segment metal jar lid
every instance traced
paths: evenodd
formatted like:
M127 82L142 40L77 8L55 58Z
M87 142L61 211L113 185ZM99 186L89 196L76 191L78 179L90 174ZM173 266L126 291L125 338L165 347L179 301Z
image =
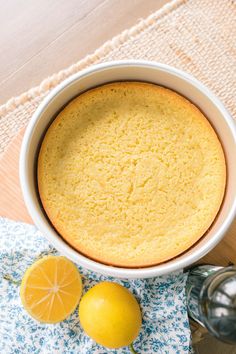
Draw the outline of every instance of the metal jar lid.
M199 312L200 312L201 319L207 329L218 338L228 343L236 343L236 266L232 266L230 267L224 268L218 271L214 274L210 276L204 281L200 294Z

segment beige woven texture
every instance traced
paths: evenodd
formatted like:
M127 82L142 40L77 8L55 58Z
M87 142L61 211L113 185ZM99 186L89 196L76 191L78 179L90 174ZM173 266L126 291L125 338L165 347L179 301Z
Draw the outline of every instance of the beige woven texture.
M11 139L19 130L27 124L39 104L52 88L71 75L95 63L121 59L141 59L152 60L168 64L188 72L204 83L220 98L232 115L236 117L236 8L236 0L176 0L167 4L163 8L106 43L91 55L73 65L46 79L38 86L19 96L11 99L4 105L0 106L0 154L3 153Z

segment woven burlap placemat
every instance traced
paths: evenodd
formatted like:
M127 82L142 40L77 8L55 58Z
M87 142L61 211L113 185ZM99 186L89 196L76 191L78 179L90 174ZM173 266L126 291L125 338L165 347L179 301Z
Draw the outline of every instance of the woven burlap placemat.
M20 129L26 125L39 104L52 88L71 75L95 63L121 59L144 59L157 61L168 64L192 74L206 85L221 99L232 115L236 117L236 0L174 0L136 25L107 42L93 53L82 60L44 80L40 85L17 97L11 99L5 104L0 107L0 154L3 153L11 139Z

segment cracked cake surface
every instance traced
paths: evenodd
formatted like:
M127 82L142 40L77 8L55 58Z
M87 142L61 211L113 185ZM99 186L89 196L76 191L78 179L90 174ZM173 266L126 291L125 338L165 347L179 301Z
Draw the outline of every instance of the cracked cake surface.
M118 82L101 86L81 94L73 100L61 111L47 130L39 152L37 173L39 194L45 211L53 226L64 239L79 252L102 263L125 267L143 267L158 264L177 256L195 244L210 227L220 208L224 194L226 179L226 166L222 146L214 130L206 118L195 105L174 91L152 84L136 82Z

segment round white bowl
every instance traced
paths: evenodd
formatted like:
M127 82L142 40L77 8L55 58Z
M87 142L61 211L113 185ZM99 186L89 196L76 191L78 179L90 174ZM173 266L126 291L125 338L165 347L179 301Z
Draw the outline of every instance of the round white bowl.
M236 213L236 165L235 161L236 151L236 127L233 120L222 104L205 86L188 74L169 66L154 62L128 60L130 61L115 61L93 66L74 75L57 86L42 102L34 114L26 130L22 145L20 157L20 181L25 203L32 218L38 228L56 249L76 263L86 268L99 273L124 278L143 278L156 276L178 270L195 262L211 250L222 238L233 220ZM79 94L93 87L109 82L130 80L150 82L167 87L181 94L197 105L208 118L221 140L225 153L227 164L227 186L224 201L219 214L209 231L190 249L174 259L152 267L134 269L114 267L94 261L82 255L67 244L51 225L42 208L38 194L36 175L37 155L43 137L49 125L61 109L72 99Z

